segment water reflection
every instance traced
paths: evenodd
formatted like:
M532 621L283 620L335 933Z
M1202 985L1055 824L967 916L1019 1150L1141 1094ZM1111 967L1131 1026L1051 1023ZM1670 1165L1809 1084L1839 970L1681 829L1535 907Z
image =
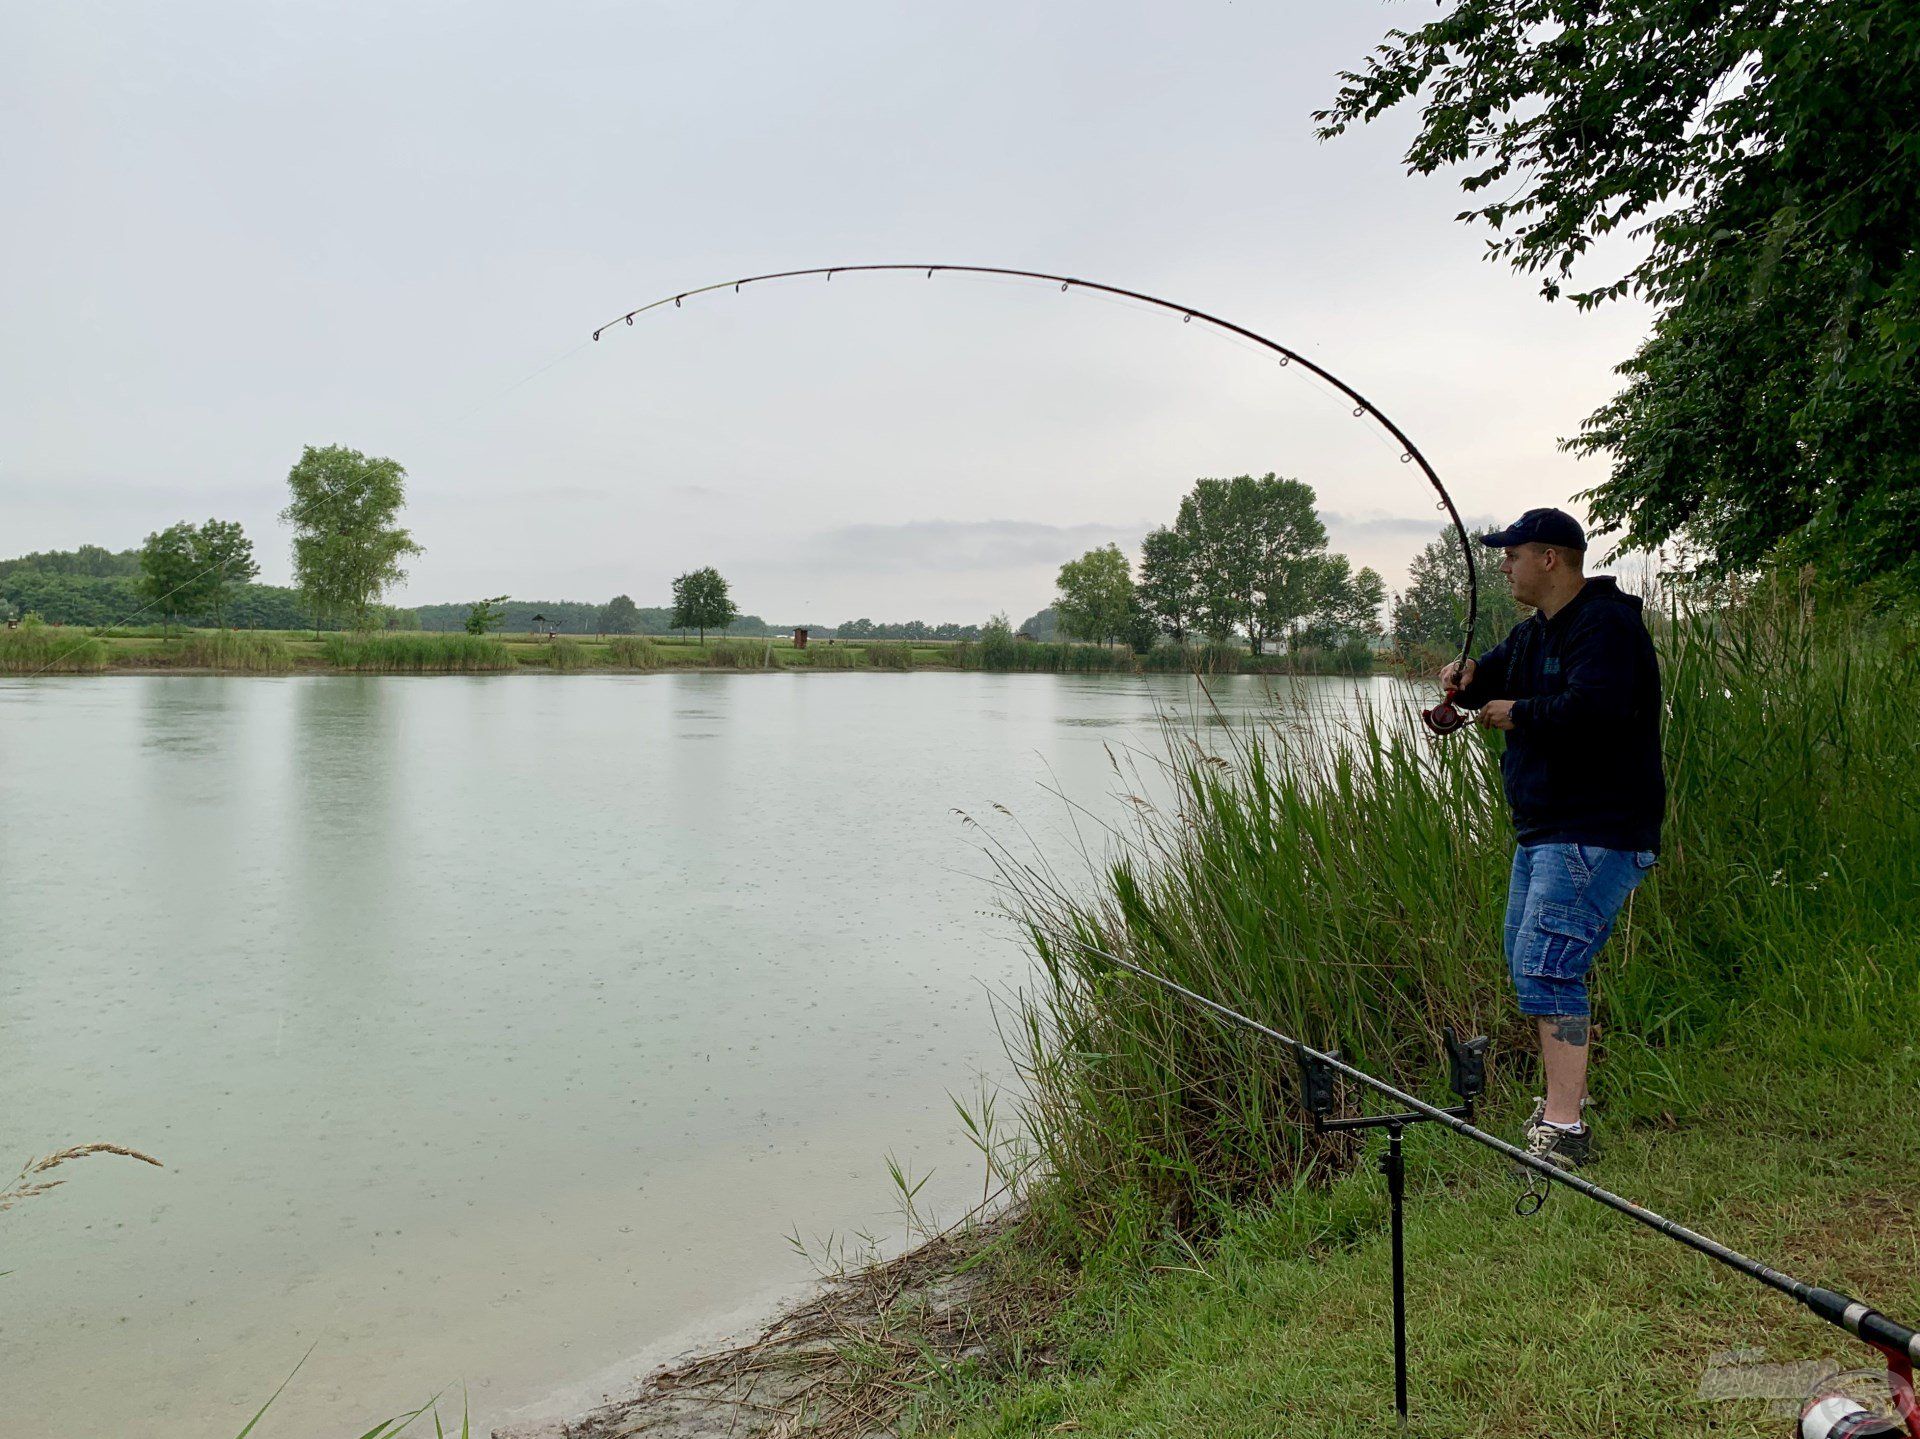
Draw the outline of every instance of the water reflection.
M104 1136L161 1154L166 1172L99 1170L6 1217L0 1387L22 1433L231 1434L310 1343L315 1354L276 1411L278 1436L334 1435L345 1418L396 1412L450 1379L470 1381L480 1424L804 1276L782 1236L889 1224L886 1152L935 1175L922 1198L952 1213L980 1184L946 1098L1002 1065L984 990L1023 973L1013 936L991 918L986 863L954 814L962 809L1073 873L1124 793L1164 797L1162 719L1209 744L1252 721L1332 723L1377 686L1008 675L858 674L226 679L162 677L0 683L9 757L0 775L0 1160Z

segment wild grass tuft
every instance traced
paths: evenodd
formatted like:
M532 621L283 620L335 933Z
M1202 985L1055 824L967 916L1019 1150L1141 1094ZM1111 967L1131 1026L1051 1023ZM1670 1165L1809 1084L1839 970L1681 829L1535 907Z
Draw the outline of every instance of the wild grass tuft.
M217 671L251 673L285 673L294 668L293 652L286 640L276 635L245 631L221 631L192 632L174 649L173 656L179 664L210 668Z
M661 647L645 636L617 636L610 641L608 647L610 662L616 667L634 670L652 670L660 668L663 663Z
M1130 648L1018 640L1001 632L977 642L967 642L955 647L954 661L963 669L1010 672L1133 673L1138 667L1135 654Z
M849 647L837 646L824 646L816 644L793 655L793 663L816 669L849 669L857 667L861 661L858 652Z
M872 643L865 646L864 661L869 668L908 671L915 667L914 655L910 646L905 643Z
M545 662L550 669L559 672L573 672L587 669L591 666L592 660L588 647L580 641L566 636L557 636L545 646Z
M1213 1232L1238 1207L1278 1195L1324 1163L1341 1164L1353 1151L1300 1125L1289 1056L1104 966L1100 950L1130 960L1409 1086L1431 1088L1442 1024L1494 1035L1497 1056L1532 1050L1509 1002L1500 937L1511 837L1497 776L1498 740L1473 730L1436 745L1399 720L1370 717L1357 735L1263 727L1236 734L1223 754L1174 734L1164 765L1178 803L1118 832L1091 894L999 852L1010 903L1039 961L1038 983L1015 1000L1005 1034L1026 1086L1035 1211L1082 1253L1127 1232ZM1867 1061L1885 1043L1875 1021L1888 997L1920 981L1920 747L1914 744L1910 701L1920 689L1920 649L1913 637L1777 600L1662 623L1671 803L1662 863L1621 917L1596 981L1605 1053L1596 1070L1622 1117L1677 1105L1664 1049L1783 1015L1834 1057Z
M774 666L771 643L765 640L718 640L706 650L706 661L711 667L739 669L766 669Z
M1236 645L1221 643L1190 644L1161 644L1139 659L1140 669L1150 672L1179 672L1206 675L1230 675L1242 672L1244 662L1248 657L1247 651Z
M49 626L30 621L15 630L0 629L0 673L31 675L41 673L90 673L105 670L109 662L109 646L105 641L74 628Z
M322 653L327 664L337 669L376 673L445 673L511 670L518 667L511 649L495 637L458 634L395 634L371 635L333 634L324 639Z

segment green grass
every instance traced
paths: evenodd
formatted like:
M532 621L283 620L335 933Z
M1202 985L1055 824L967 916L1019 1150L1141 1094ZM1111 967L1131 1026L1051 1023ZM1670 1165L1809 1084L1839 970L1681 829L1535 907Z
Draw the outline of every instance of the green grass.
M110 654L108 643L81 630L64 626L56 627L29 622L14 630L0 629L0 673L31 675L41 673L84 673L97 672L107 668Z
M1133 652L1128 648L1072 644L1023 641L1002 635L956 646L956 660L962 668L1002 672L1071 672L1076 673L1133 672L1136 667Z
M902 671L910 670L916 667L916 657L913 649L908 643L872 643L865 646L864 661L869 668Z
M327 664L337 669L376 673L443 673L512 670L517 663L508 647L496 638L457 634L392 633L369 635L331 634L321 643L321 656Z
M175 663L227 672L250 673L284 673L292 670L295 662L293 651L287 640L274 633L217 630L192 632L170 650Z
M1106 646L1080 643L1023 641L1006 634L995 634L976 642L964 642L953 646L953 662L961 668L1002 672L1146 673L1337 675L1361 675L1373 672L1373 656L1367 645L1356 645L1335 649L1306 648L1256 656L1236 645L1215 643L1185 645L1161 644L1142 655L1123 645Z
M1001 855L1011 902L1042 962L1036 983L1011 1001L1003 1031L1025 1084L1024 1139L998 1161L1030 1212L1003 1264L1011 1276L1064 1270L1072 1297L1048 1331L1017 1336L1008 1358L931 1378L919 1415L925 1429L962 1434L1356 1435L1382 1432L1391 1406L1383 1184L1352 1139L1310 1139L1287 1054L1097 964L1080 945L1109 949L1440 1100L1440 1025L1495 1035L1494 1127L1513 1133L1533 1087L1531 1038L1511 1010L1499 940L1509 842L1492 737L1469 733L1442 744L1378 722L1355 743L1275 728L1248 732L1220 759L1175 735L1169 765L1180 805L1118 832L1089 892ZM1920 1050L1920 755L1909 710L1920 683L1916 628L1774 600L1661 624L1672 801L1661 868L1634 897L1596 971L1595 1087L1604 1151L1595 1178L1807 1278L1853 1291L1910 1321L1920 1312ZM1418 1434L1781 1433L1757 1405L1712 1406L1693 1398L1711 1354L1754 1343L1779 1360L1866 1354L1792 1305L1579 1197L1560 1192L1538 1220L1517 1220L1504 1167L1475 1145L1416 1129L1410 1247Z
M1699 1400L1700 1377L1718 1353L1755 1346L1776 1364L1829 1356L1849 1368L1872 1367L1869 1352L1792 1303L1578 1196L1559 1191L1533 1219L1512 1214L1517 1188L1489 1154L1429 1129L1410 1131L1407 1246L1412 1435L1528 1439L1545 1434L1640 1439L1658 1435L1781 1436L1788 1424L1755 1401ZM1305 1181L1269 1203L1235 1213L1212 1244L1143 1241L1141 1261L1090 1263L1065 1309L1025 1346L1051 1362L1007 1383L982 1361L928 1380L911 1432L997 1439L1038 1434L1260 1439L1275 1435L1374 1436L1392 1431L1390 1296L1384 1182L1369 1164L1331 1185ZM1838 1286L1910 1320L1920 1309L1920 1141L1914 1126L1917 1010L1909 997L1890 1012L1901 1036L1880 1059L1820 1068L1790 1043L1756 1052L1735 1042L1678 1056L1673 1077L1692 1099L1670 1118L1627 1123L1605 1113L1596 1178L1791 1272ZM1510 1102L1499 1119L1510 1130L1520 1113Z
M1494 1034L1497 1054L1525 1054L1525 1031L1510 1011L1499 941L1510 841L1492 737L1469 731L1440 746L1405 728L1374 721L1357 744L1320 730L1247 730L1224 759L1177 742L1167 764L1180 804L1120 834L1094 890L1068 893L1050 875L1003 856L1011 894L1042 967L1009 1029L1029 1091L1027 1123L1049 1182L1036 1194L1086 1246L1098 1247L1132 1211L1202 1234L1337 1148L1302 1138L1288 1059L1104 968L1083 945L1113 952L1407 1083L1432 1075L1439 1027ZM1609 1074L1645 1103L1673 1090L1664 1070L1673 1044L1713 1041L1732 1023L1786 1013L1819 1027L1840 1054L1868 1041L1886 984L1920 980L1920 758L1910 709L1920 689L1920 651L1909 636L1780 606L1734 618L1683 620L1663 635L1672 800L1663 863L1622 916L1601 970L1602 1018L1619 1037Z
M820 669L851 669L860 666L861 656L857 650L848 646L815 644L809 646L806 650L793 653L790 657L790 662L797 667Z
M1184 646L1168 644L1157 646L1147 654L1139 657L1140 668L1145 672L1181 672L1208 675L1240 674L1249 655L1237 645L1210 643L1198 645Z
M706 649L706 662L710 667L737 669L762 669L777 667L771 643L763 639L743 639L712 642Z
M607 648L609 662L617 668L633 670L653 670L661 667L663 661L661 647L645 636L618 636L609 641Z
M561 636L553 639L545 648L545 662L548 668L557 672L575 672L587 669L594 663L599 647L591 647L574 638Z

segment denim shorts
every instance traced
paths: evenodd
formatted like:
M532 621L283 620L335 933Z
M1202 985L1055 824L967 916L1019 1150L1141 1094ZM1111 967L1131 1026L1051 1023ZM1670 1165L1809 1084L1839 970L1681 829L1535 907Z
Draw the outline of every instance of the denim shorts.
M1587 1016L1590 1012L1587 978L1591 964L1608 937L1619 909L1657 861L1653 851L1625 851L1572 843L1546 843L1516 847L1513 858L1504 933L1506 959L1521 1011L1533 1016Z

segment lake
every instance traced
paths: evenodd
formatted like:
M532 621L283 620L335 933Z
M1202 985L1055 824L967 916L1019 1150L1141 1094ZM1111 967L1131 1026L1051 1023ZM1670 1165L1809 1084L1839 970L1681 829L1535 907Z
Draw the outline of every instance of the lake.
M0 1399L9 1435L227 1439L312 1346L307 1363L255 1434L261 1439L335 1439L451 1386L471 1391L477 1432L504 1419L578 1411L685 1344L750 1322L812 1272L786 1238L862 1232L900 1243L886 1156L931 1179L920 1200L948 1219L979 1198L982 1174L947 1098L1006 1077L989 998L1027 972L1014 928L999 914L975 817L1016 848L1081 872L1124 788L1109 756L1160 752L1159 714L1211 722L1345 715L1357 691L1402 705L1395 682L1220 680L1088 676L819 673L473 677L124 677L0 682L0 1182L32 1155L99 1139L151 1152L165 1169L101 1155L62 1168L67 1183L0 1218Z

